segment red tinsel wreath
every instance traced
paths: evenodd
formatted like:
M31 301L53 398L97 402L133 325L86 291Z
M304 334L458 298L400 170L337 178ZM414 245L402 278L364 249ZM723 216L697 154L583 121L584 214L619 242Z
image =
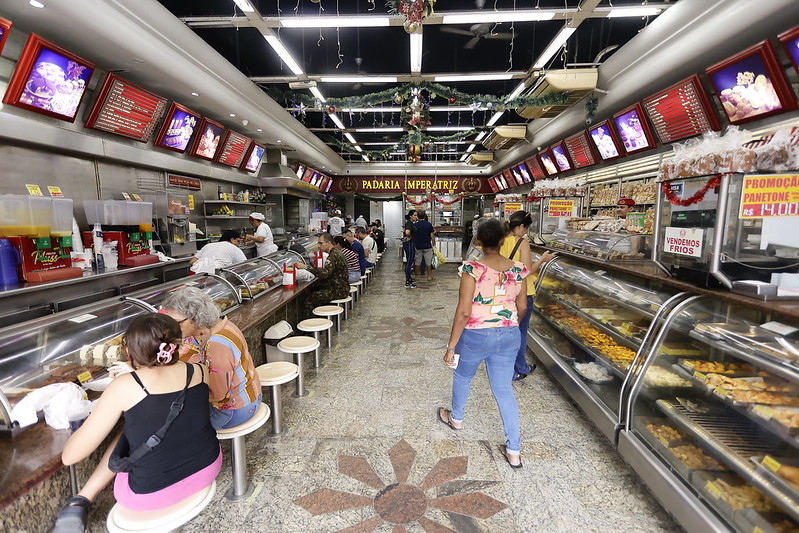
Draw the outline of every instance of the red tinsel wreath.
M691 205L695 205L703 200L708 190L717 188L720 184L721 178L717 176L709 179L703 188L698 191L693 195L690 198L684 199L679 198L671 189L671 181L664 181L662 184L662 190L670 204L674 205L678 205L686 207Z

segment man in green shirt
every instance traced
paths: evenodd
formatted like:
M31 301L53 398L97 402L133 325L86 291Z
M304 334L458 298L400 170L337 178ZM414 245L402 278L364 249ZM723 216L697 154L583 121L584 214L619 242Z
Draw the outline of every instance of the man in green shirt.
M319 249L328 255L323 268L301 263L295 263L295 268L306 269L317 277L319 281L305 293L303 300L304 317L311 316L315 307L329 304L332 300L346 298L349 294L350 287L348 279L348 265L345 256L333 246L333 236L329 233L323 233L318 238Z

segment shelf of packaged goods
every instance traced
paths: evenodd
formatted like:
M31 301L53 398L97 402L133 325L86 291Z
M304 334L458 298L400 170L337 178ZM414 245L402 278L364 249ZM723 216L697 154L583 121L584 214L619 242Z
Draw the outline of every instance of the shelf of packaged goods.
M626 370L619 367L606 356L591 346L586 344L581 337L576 334L569 328L560 324L556 321L541 311L537 309L535 310L543 317L545 321L551 325L572 342L578 345L584 351L595 359L599 363L610 371L614 375L623 380L626 375Z
M590 315L583 312L580 308L566 300L561 298L554 294L549 292L544 289L540 290L547 292L552 299L564 307L574 312L587 321L601 332L606 334L611 337L615 341L621 345L636 351L640 348L640 341L634 337L625 335Z
M705 402L697 403L697 408L690 410L678 402L660 399L656 401L657 407L672 421L703 445L714 450L715 454L732 470L763 493L795 519L799 520L799 503L772 483L766 475L757 471L756 465L750 460L751 457L767 455L779 449L780 441L768 434L764 435L759 424L736 415L731 415L729 411Z
M214 204L216 205L221 204L244 205L248 205L261 206L266 204L261 203L251 202L236 201L220 200L205 200L204 203L207 204Z
M247 219L250 217L246 216L240 216L220 215L207 215L203 218L208 219L218 220L225 219L229 219L233 220L238 219Z
M799 368L790 362L786 361L779 362L771 359L767 356L747 351L729 343L707 336L695 330L690 330L689 336L710 346L732 355L747 362L754 364L772 374L791 381L795 383L799 383Z
M619 304L629 310L640 313L652 320L660 304L637 304L630 302L623 296L622 291L617 291L609 292L606 290L598 289L590 283L590 279L581 280L574 276L568 275L562 277L553 272L553 276L560 280L573 284L595 295L600 298L607 300L610 298L614 298L613 302Z

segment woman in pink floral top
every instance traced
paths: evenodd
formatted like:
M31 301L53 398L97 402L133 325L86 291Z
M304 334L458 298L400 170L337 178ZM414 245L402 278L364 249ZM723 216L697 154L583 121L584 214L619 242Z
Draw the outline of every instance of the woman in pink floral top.
M478 228L476 238L482 247L484 257L478 262L465 261L459 269L461 279L458 304L444 361L448 365L453 365L456 353L461 354L453 375L452 409L439 408L437 414L440 420L454 430L461 430L471 382L481 362L485 360L490 386L500 411L507 443L499 449L512 468L521 468L520 450L521 444L517 403L511 385L516 354L523 340L518 325L518 316L525 314L527 306L526 287L529 270L520 262L515 262L500 255L499 251L504 239L504 232L498 220L488 220Z

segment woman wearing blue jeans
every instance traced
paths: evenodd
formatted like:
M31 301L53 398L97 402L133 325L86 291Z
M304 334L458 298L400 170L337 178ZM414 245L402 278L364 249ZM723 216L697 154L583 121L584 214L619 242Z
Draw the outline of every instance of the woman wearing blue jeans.
M484 253L480 261L465 261L459 269L461 279L458 304L444 361L449 366L457 365L454 370L452 393L452 409L440 408L436 412L440 421L454 430L461 430L471 382L480 364L484 359L492 393L497 403L503 423L506 440L500 451L512 468L522 468L520 453L521 444L518 407L511 384L514 372L514 364L521 341L518 318L526 312L527 302L526 293L528 269L520 262L515 262L500 255L499 251L504 240L503 228L497 220L489 220L478 228L476 238ZM454 357L459 353L459 361Z

